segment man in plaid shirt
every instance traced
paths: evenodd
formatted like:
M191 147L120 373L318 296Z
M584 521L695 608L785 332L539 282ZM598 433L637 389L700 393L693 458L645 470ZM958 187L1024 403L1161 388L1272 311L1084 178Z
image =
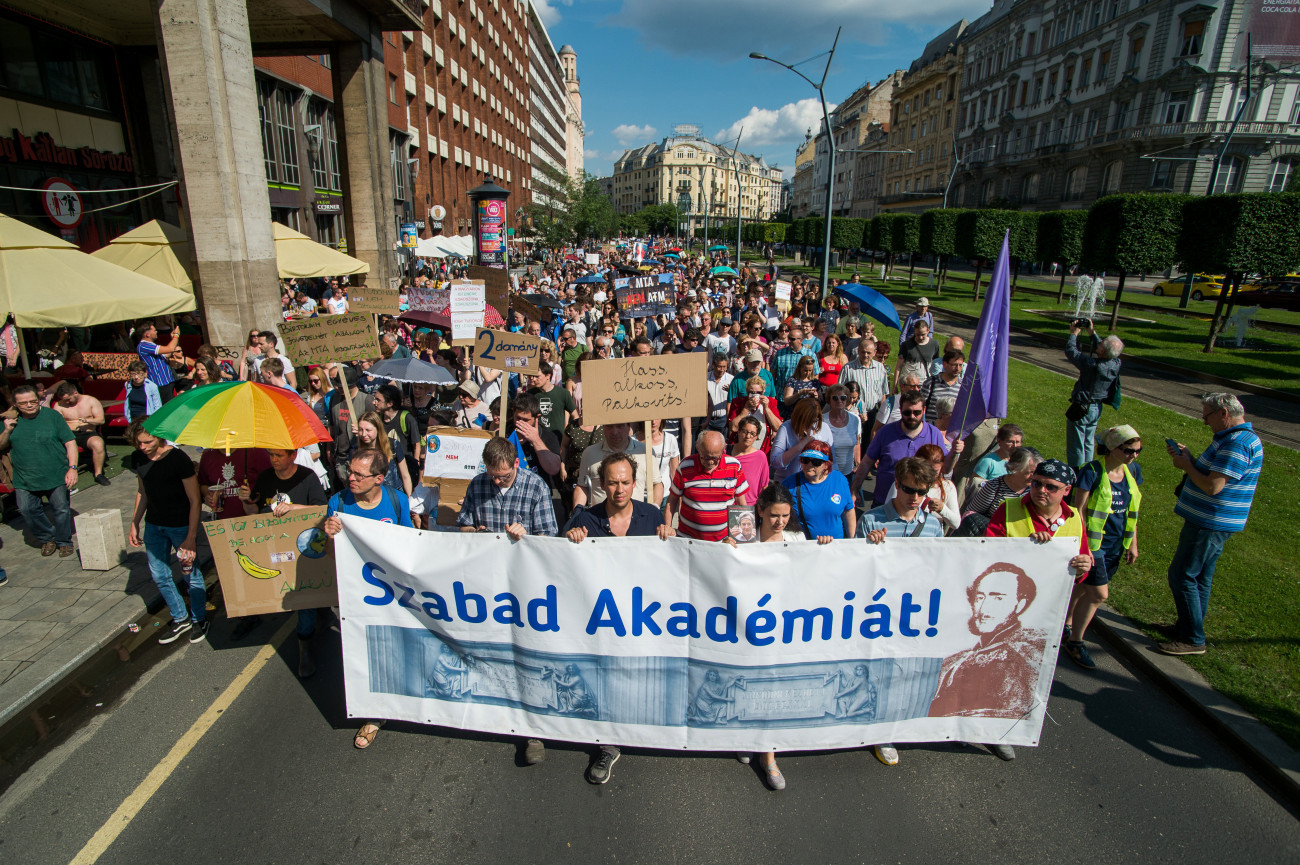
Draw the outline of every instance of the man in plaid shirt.
M527 535L556 536L558 530L549 487L539 476L530 471L520 471L516 446L507 439L496 437L486 443L483 454L485 471L477 475L469 484L457 522L462 532L504 532L516 542Z
M816 354L812 348L803 345L803 328L797 324L791 327L789 346L778 351L774 356L772 362L772 369L778 396L783 392L786 381L793 375L800 359L804 356L812 358L814 363L814 374L821 374Z

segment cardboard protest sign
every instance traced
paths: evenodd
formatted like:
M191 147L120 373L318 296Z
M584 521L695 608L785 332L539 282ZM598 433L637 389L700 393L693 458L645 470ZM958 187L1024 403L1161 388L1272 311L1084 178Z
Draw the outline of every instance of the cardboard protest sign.
M542 321L542 314L540 308L518 295L514 295L510 297L510 306L516 311L533 321Z
M407 290L408 309L412 311L439 311L448 305L448 299L444 290L437 290L427 286L410 285Z
M350 313L343 315L326 316L297 322L284 322L279 326L284 342L283 349L297 368L322 363L372 359L381 356L374 319L368 314Z
M659 419L704 416L708 411L707 384L707 351L680 354L588 361L582 363L581 372L583 384L583 423L598 425Z
M358 286L351 290L348 296L348 308L351 313L362 313L372 315L398 315L400 311L399 291L395 288L380 288L367 286Z
M203 523L203 527L212 550L228 616L243 616L337 605L333 541L322 530L327 510L324 506L294 511L284 517L262 514Z
M615 296L619 308L627 318L641 318L652 317L660 314L673 315L675 310L676 291L671 274L660 274L615 279Z
M590 266L598 266L600 262L600 255L597 253L587 253L585 256L585 263Z
M438 509L436 523L440 525L454 525L460 506L469 483L482 469L482 453L487 441L493 437L493 433L476 429L463 430L453 427L431 427L425 437L426 455L421 483L425 486L439 488Z
M477 265L469 265L467 269L467 275L470 280L482 282L486 289L486 303L494 308L501 316L503 320L508 320L507 316L509 304L509 277L507 271L503 268Z
M474 345L474 363L479 366L511 372L527 374L537 374L539 370L541 339L526 334L483 328L478 328Z
M82 352L82 362L84 367L97 370L108 370L102 377L125 380L129 378L128 367L131 362L140 359L137 353Z
M485 308L485 286L481 283L452 283L449 288L450 294L450 309L451 313L462 312L482 312Z

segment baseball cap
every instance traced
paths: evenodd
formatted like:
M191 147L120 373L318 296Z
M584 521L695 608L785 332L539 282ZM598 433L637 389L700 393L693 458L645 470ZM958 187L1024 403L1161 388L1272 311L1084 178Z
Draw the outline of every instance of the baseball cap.
M747 363L757 361L762 361L763 357L762 353L756 349L750 349L744 356L744 361Z
M917 308L928 307L930 303L927 297L922 296L917 300L915 304Z
M810 442L806 449L800 453L800 458L820 459L827 462L831 462L831 447L824 442L817 440Z

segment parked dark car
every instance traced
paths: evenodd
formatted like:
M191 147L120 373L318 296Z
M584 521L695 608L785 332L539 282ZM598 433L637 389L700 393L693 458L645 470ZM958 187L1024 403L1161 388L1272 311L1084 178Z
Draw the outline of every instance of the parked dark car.
M1285 280L1267 284L1249 295L1249 303L1263 308L1280 309L1295 311L1300 311L1300 280Z

